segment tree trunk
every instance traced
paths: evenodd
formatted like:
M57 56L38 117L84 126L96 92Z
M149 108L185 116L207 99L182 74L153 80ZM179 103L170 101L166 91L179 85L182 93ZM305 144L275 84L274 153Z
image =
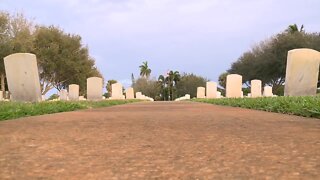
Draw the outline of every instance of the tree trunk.
M3 94L3 98L4 97L5 91L5 77L4 73L1 73L1 78L0 76L1 82L1 90Z

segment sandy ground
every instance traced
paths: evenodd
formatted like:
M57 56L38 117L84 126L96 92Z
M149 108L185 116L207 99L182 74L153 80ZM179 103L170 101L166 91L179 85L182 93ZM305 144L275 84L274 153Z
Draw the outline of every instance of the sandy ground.
M188 102L166 102L154 103L148 102L131 104L111 107L25 118L0 122L0 179L164 179L320 179L320 120L235 108Z

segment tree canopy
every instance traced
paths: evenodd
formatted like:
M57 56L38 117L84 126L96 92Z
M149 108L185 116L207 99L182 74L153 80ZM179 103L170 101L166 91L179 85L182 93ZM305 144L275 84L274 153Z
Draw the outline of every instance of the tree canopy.
M145 62L141 63L143 64L139 66L140 70L140 76L143 77L148 78L150 75L152 70L149 68L148 63L146 60Z
M34 53L37 57L40 76L40 82L43 94L54 88L58 89L67 88L69 84L79 84L80 88L80 94L85 94L86 84L86 78L94 76L103 77L96 67L94 59L89 56L89 51L88 47L83 45L81 41L81 37L78 35L67 33L55 26L46 26L36 25L31 21L27 19L21 14L11 15L5 12L0 12L0 67L1 89L5 86L5 75L3 58L13 53Z
M77 35L66 34L58 28L53 26L46 27L42 26L43 27L38 27L35 33L34 48L34 52L37 56L38 62L40 68L40 72L41 86L44 94L50 90L50 89L55 88L59 90L65 88L70 84L79 84L80 88L83 92L86 87L86 79L93 76L102 77L99 71L95 68L95 64L93 59L89 55L88 48L83 46L81 43L81 37Z
M265 84L273 86L274 91L278 94L282 94L283 85L285 80L286 64L288 51L293 49L300 48L309 48L314 49L318 51L320 50L320 33L306 33L303 26L301 26L300 31L297 25L290 25L285 31L278 34L266 40L261 42L248 51L243 53L236 62L233 63L227 73L234 73L242 75L244 83L248 86L250 86L250 81L254 79L258 79L262 80L264 86Z
M206 82L208 82L208 79L194 74L183 73L180 78L180 80L177 84L176 87L177 97L181 97L186 95L184 94L190 94L191 98L196 97L197 93L197 87L204 87L206 86Z

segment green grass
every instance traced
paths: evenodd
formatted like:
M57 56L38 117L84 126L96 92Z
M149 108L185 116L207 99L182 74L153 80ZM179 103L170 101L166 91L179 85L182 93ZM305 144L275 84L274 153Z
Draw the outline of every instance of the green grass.
M219 105L238 107L259 110L287 114L309 117L320 118L320 96L307 96L303 97L275 97L253 98L234 98L212 99L194 99L190 101L207 103Z
M128 103L139 102L140 100L108 100L104 101L81 101L75 102L67 101L69 102L63 101L59 101L49 102L49 101L37 103L30 103L8 102L0 102L0 121L4 120L20 118L21 117L33 116L47 114L57 113L62 112L73 111L83 109L95 108L112 106L115 105L119 105Z

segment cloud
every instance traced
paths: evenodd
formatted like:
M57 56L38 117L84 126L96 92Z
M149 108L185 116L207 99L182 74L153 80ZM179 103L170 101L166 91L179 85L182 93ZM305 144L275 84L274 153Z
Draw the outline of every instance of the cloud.
M320 19L319 9L320 1L316 0L307 0L302 3L300 0L285 0L281 1L271 0L142 0L42 0L14 2L10 0L6 0L0 3L0 8L13 11L22 9L29 17L36 17L36 22L59 25L68 32L80 34L83 38L85 44L89 44L90 52L95 58L99 68L104 74L106 79L128 79L131 73L138 74L138 67L143 60L148 60L153 70L153 76L164 73L167 69L176 69L181 71L192 72L205 76L213 80L217 79L218 75L222 72L246 50L256 43L270 36L283 30L290 24L296 23L305 25L307 31L319 31L320 25L315 19Z

